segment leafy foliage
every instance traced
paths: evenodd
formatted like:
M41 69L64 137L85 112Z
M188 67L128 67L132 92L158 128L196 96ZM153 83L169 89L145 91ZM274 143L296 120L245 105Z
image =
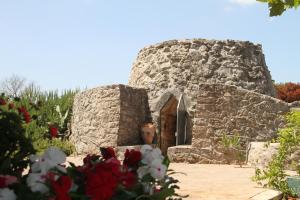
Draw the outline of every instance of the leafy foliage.
M226 148L239 148L240 146L240 138L238 134L234 134L233 136L229 136L229 135L224 134L222 135L222 139L221 141L222 145Z
M77 92L69 90L60 95L56 92L51 91L49 92L43 92L37 91L29 93L25 93L22 97L21 101L23 105L33 108L29 110L31 115L35 120L27 127L26 132L26 136L32 140L34 148L39 152L42 152L46 149L51 146L55 146L59 147L63 150L69 155L74 151L74 147L68 140L70 133L70 121L72 113L72 107L74 96ZM51 135L50 131L50 127L55 127L57 130L57 135Z
M87 155L83 160L83 165L77 166L72 163L67 167L63 164L66 160L66 156L60 149L53 147L48 149L41 155L35 155L31 157L32 165L28 174L18 178L10 176L1 176L3 181L2 186L9 190L15 195L17 199L45 199L86 200L90 199L117 200L164 200L168 199L179 200L188 196L179 196L176 192L179 187L177 186L178 180L174 179L171 175L177 173L172 170L168 170L169 161L167 157L163 157L159 149L154 149L149 146L143 146L140 151L134 150L126 150L123 162L117 159L113 147L101 148L101 155ZM5 181L10 179L15 181Z
M289 156L294 151L296 147L300 145L300 112L290 112L286 117L287 124L285 128L281 129L278 134L278 138L277 140L280 144L278 154L274 156L272 160L268 165L266 169L256 169L256 173L253 180L262 185L276 189L281 191L285 194L291 194L292 192L288 187L286 180L286 174L284 170L288 155Z
M275 84L275 86L277 93L277 97L280 99L289 103L296 101L300 101L300 83L294 83L288 82L290 83Z
M269 15L272 16L278 16L283 15L281 14L287 10L288 9L293 8L297 9L300 4L300 0L257 0L257 1L265 3L268 3L268 6L270 11Z
M38 90L31 90L24 94L21 98L6 97L3 93L0 97L0 161L0 173L5 174L14 174L19 175L28 164L28 156L33 153L38 152L42 152L51 146L55 146L60 148L68 155L74 152L74 146L67 140L70 133L70 127L69 127L72 110L73 98L76 92L72 91L65 91L61 96L56 92L47 92L43 93ZM49 126L56 126L58 134L53 137L50 134Z
M224 134L223 133L221 141L221 145L226 149L229 150L231 149L237 152L237 159L239 163L240 167L241 167L245 160L245 153L242 149L241 140L241 138L239 134L230 135Z
M11 104L6 104L7 100L4 95L1 96L2 104L0 107L0 139L1 143L0 144L0 174L12 174L20 176L24 168L26 168L29 162L28 157L30 154L35 153L35 151L31 143L31 140L25 137L25 130L27 125L22 119L22 113L19 113L11 109Z

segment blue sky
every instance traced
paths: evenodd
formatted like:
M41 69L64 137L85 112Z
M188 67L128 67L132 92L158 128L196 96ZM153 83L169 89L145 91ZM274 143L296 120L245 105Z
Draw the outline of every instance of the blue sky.
M299 38L300 32L299 20L300 16L300 10L291 10L285 13L280 17L272 18L268 17L268 9L266 5L250 0L208 0L204 1L194 0L111 0L107 1L93 0L0 0L0 79L16 74L34 82L44 89L48 89L88 88L115 83L127 83L132 64L139 50L145 46L166 40L191 38L224 39L246 40L262 44L267 64L274 80L278 82L300 82L299 50L300 42Z

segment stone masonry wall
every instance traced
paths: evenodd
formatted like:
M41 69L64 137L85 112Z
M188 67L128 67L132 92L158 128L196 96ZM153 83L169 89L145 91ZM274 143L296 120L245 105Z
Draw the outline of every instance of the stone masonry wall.
M198 155L198 162L207 163L229 163L238 158L226 155L226 148L222 145L221 140L223 134L230 135L239 134L241 138L241 143L244 151L246 152L246 147L249 142L254 141L266 141L275 137L277 129L284 125L283 114L289 111L288 104L280 100L264 95L233 86L218 84L200 84L197 99L197 104L194 122L192 144L194 153Z
M151 121L151 117L149 108L148 104L148 100L146 90L140 89L132 88L128 86L120 85L120 92L121 112L119 129L118 138L118 146L123 146L143 144L140 134L140 129L141 125L145 122Z
M71 141L75 144L76 152L79 154L98 153L100 147L109 146L131 145L140 144L139 127L143 120L146 120L147 116L147 107L146 109L147 95L144 89L136 89L122 85L112 85L91 89L77 94L74 99L73 110L73 117L71 126L72 130Z
M75 144L76 152L79 154L98 153L100 146L117 146L117 138L119 129L120 113L120 91L118 85L109 86L99 87L82 92L77 94L74 99L73 110L73 117L71 125L72 133L70 140Z
M133 65L129 81L130 86L143 88L147 89L151 113L160 112L155 109L160 97L166 92L170 92L177 96L184 92L189 113L192 119L196 106L196 95L199 90L199 83L220 83L234 85L266 95L275 96L275 91L272 82L270 73L266 65L261 46L248 42L228 40L224 41L197 39L191 40L173 40L146 47L140 51L136 60ZM154 121L157 116L153 115Z

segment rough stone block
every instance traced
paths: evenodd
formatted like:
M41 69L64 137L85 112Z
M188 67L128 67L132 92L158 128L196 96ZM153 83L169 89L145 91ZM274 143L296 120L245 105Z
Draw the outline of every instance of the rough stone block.
M140 127L144 121L148 120L150 116L148 105L147 92L143 89L138 89L123 85L110 85L87 90L76 95L74 99L73 110L73 117L71 126L72 132L70 139L74 143L77 154L98 153L100 147L124 145L134 145L141 144L140 133Z
M271 161L273 156L277 154L279 146L279 143L272 143L268 144L267 142L251 142L249 147L248 158L247 164L250 166L262 169L263 168L265 168L270 161Z

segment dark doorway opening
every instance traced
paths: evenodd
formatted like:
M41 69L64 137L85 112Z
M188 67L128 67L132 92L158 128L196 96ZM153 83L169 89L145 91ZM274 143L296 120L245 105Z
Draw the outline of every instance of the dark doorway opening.
M174 146L176 145L176 141L177 121L177 107L178 103L177 99L173 96L172 95L163 107L160 112L160 147L163 154L166 155L168 147Z

